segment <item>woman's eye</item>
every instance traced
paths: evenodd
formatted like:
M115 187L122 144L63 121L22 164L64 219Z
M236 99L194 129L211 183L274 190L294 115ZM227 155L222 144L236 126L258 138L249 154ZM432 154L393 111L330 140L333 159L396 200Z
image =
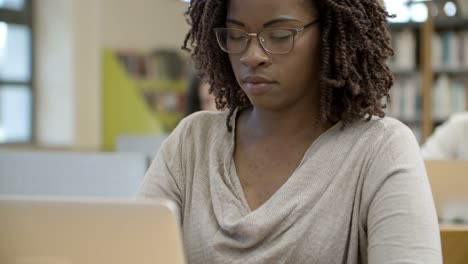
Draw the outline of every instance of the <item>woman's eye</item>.
M269 34L269 38L273 40L287 40L291 35L290 33L282 32L277 32L279 33L274 32Z
M236 33L232 33L228 35L229 39L234 40L241 40L246 38L245 35L246 34Z

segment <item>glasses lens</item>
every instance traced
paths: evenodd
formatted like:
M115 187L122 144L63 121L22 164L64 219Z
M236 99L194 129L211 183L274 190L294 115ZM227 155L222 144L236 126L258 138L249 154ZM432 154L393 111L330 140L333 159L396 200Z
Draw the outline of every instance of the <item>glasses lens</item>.
M218 42L220 46L225 52L232 53L239 53L243 52L246 47L249 40L249 35L244 32L240 30L234 29L220 28L215 31Z
M290 30L280 29L274 29L270 30L266 30L262 32L259 36L260 41L263 47L268 51L272 53L282 54L283 53L287 53L291 51L293 47L294 43L294 38L293 34Z

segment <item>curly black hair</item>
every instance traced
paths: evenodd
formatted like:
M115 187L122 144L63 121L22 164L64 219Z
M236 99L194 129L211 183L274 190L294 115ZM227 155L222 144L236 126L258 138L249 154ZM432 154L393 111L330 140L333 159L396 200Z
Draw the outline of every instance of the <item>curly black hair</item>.
M391 17L377 0L308 0L318 11L321 30L321 50L320 81L321 96L320 101L320 113L322 120L335 123L341 120L344 126L360 119L369 119L373 116L385 117L384 109L386 105L383 99L390 100L389 91L393 84L393 75L388 66L387 62L394 52L390 44L390 35L387 29L387 17ZM228 0L193 0L185 14L187 21L191 27L185 38L182 49L189 51L201 77L207 80L211 86L210 91L216 98L217 109L230 109L226 122L228 130L233 131L229 121L236 108L251 106L250 101L237 82L230 63L228 55L219 48L213 31L215 27L224 27L227 14Z

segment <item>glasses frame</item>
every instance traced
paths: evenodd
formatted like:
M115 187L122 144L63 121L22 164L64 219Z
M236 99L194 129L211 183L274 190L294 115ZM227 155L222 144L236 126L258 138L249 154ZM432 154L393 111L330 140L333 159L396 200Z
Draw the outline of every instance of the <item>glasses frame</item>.
M287 54L291 52L294 48L295 38L298 33L303 32L307 28L311 26L319 23L319 19L317 19L311 22L310 22L299 28L278 28L266 29L261 31L257 33L250 33L240 29L232 28L214 28L214 30L219 47L225 52L231 54L240 54L247 50L251 42L253 37L256 37L261 46L263 50L271 54ZM272 31L273 30L286 30L292 32L293 41L290 49L286 52L273 52L267 49L264 45L264 41L260 37L261 34L268 31ZM220 38L220 32L223 30L235 30L240 31L244 33L248 36L248 40L243 50L239 52L231 52L223 48Z

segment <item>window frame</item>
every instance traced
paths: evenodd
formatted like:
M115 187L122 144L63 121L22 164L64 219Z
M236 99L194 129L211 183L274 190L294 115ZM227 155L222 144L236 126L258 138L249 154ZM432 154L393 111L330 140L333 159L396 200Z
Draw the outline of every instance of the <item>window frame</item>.
M34 67L35 59L34 40L35 38L33 20L33 0L24 0L24 6L22 10L13 10L0 7L0 22L4 22L8 24L14 24L23 26L27 26L30 30L30 41L29 45L30 49L30 56L29 60L30 64L30 71L31 75L29 81L15 81L5 80L0 77L0 86L12 85L15 86L24 86L29 87L31 96L31 105L30 107L31 111L30 128L31 128L29 140L23 141L14 141L0 142L0 146L28 145L36 143L35 124L36 117L34 111L36 104L35 81L35 74Z

